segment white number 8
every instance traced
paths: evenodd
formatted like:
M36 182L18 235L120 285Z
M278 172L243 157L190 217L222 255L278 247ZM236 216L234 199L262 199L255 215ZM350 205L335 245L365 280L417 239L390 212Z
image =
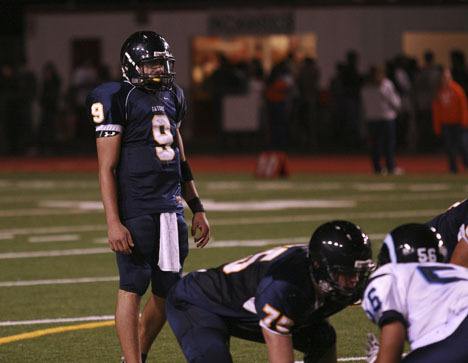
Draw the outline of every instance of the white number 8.
M105 120L103 104L99 102L96 103L92 104L91 109L91 114L93 117L93 121L96 123L101 123Z

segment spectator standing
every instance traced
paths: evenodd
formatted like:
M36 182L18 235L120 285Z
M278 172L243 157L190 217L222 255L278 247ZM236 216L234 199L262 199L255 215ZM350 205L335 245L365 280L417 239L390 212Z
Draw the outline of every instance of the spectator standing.
M399 173L401 171L395 167L395 146L396 142L395 121L397 117L397 113L401 106L401 100L392 82L386 77L382 68L371 67L369 79L365 84L362 91L363 108L369 136L372 165L376 174L382 174L383 171L380 162L381 154L385 156L386 169L389 174Z
M439 89L437 95L432 104L433 110L433 127L435 135L442 137L443 142L448 159L450 171L457 174L458 170L456 158L457 154L461 154L465 168L468 168L468 152L467 147L464 142L464 136L467 132L468 126L468 109L466 95L461 86L453 80L449 69L444 69Z
M8 128L9 126L8 122L9 118L9 95L10 89L14 84L12 78L13 74L11 66L3 63L0 67L0 153L3 154L8 152L9 146L9 141L7 137Z
M415 84L416 118L418 141L418 147L420 151L429 151L433 149L435 144L435 140L434 135L430 126L432 121L432 101L434 98L438 88L441 73L439 68L435 63L433 51L426 51L424 55L425 62L422 68L416 77Z
M305 57L298 70L296 81L298 92L297 116L295 117L297 122L296 135L300 146L306 148L313 146L316 147L318 144L317 126L318 118L318 108L319 86L320 73L316 62L313 58Z
M41 111L41 119L39 127L38 140L41 154L46 154L53 153L55 150L57 138L57 130L56 126L61 84L61 80L55 66L51 61L43 65L40 91L39 96L39 103Z
M468 72L465 61L465 56L463 52L459 50L453 50L451 53L451 69L453 80L459 84L463 89L466 95L468 92Z
M266 85L266 101L271 140L269 146L274 150L287 151L289 143L289 123L291 119L292 104L294 93L294 80L286 58L276 64L272 69Z
M345 129L345 102L343 80L343 75L345 67L343 63L340 62L335 65L335 73L330 83L331 104L332 132L332 137L336 144L341 145L346 145L346 139L347 137Z
M2 120L2 133L4 145L4 153L8 155L14 155L18 154L19 148L19 135L20 123L16 121L16 115L18 104L18 94L19 90L16 71L13 66L9 64L5 64L0 69L1 82L0 83L0 96L2 100L2 107L3 111L1 116Z
M398 55L394 61L393 80L396 88L401 98L401 107L397 122L397 139L400 145L403 145L414 152L415 149L414 141L416 137L415 113L413 95L413 86L409 71L409 67L410 59L402 55Z
M221 53L217 53L217 60L218 66L206 81L204 87L208 92L212 101L212 105L214 120L214 125L221 144L220 147L224 147L225 145L222 115L223 115L223 101L225 96L235 94L245 94L248 89L248 79L246 74L235 67L225 55Z
M346 62L342 70L341 79L343 88L344 124L346 137L345 141L346 145L354 149L360 145L361 136L360 127L361 123L360 96L363 79L358 69L359 56L357 52L353 50L347 51Z
M98 70L95 64L89 59L87 59L74 70L72 77L72 86L70 91L73 99L74 109L76 113L77 121L77 126L75 129L75 137L76 141L75 150L87 153L94 150L94 140L90 134L87 131L86 127L80 127L81 120L85 120L87 115L86 104L86 97L98 83Z
M28 68L27 63L23 60L17 69L16 76L17 90L14 103L16 104L15 109L15 118L14 120L17 124L16 128L18 134L16 135L17 141L17 154L23 155L32 147L34 130L33 119L33 104L35 101L37 94L37 84L36 77L32 71Z

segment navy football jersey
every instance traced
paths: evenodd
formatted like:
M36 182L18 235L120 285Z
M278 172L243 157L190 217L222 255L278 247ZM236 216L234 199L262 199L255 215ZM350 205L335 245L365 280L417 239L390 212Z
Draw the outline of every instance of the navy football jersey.
M184 95L180 87L174 85L171 89L152 93L147 93L128 82L109 82L99 86L90 93L87 99L87 107L89 116L95 127L96 137L110 137L120 133L122 137L120 158L116 173L120 214L123 219L148 214L179 211L183 209L181 202L180 169L180 162L179 151L176 140L176 130L180 125L186 110Z
M442 238L446 245L448 254L448 259L449 261L458 242L458 233L461 225L463 224L468 225L468 200L463 200L465 201L455 203L446 211L426 223L426 225L434 227L441 234Z
M316 286L311 277L306 245L295 245L278 247L211 269L192 272L179 283L175 292L177 297L225 318L246 330L258 330L262 327L279 334L289 335L296 329L312 324L328 316L323 307L324 302L316 293ZM338 308L335 305L333 313L342 309L348 305L344 304Z

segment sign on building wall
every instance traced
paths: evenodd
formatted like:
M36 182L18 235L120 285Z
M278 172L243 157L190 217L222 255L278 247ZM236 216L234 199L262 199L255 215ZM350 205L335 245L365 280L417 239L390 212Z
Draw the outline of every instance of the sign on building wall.
M289 11L283 12L247 12L225 13L214 13L209 16L208 21L208 31L210 35L227 35L250 34L289 34L295 32L295 20L294 13Z

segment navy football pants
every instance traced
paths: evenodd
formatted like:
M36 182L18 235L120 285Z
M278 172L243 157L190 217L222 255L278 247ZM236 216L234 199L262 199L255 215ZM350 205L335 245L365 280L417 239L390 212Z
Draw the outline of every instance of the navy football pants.
M171 272L161 271L157 265L159 258L159 241L160 235L159 218L159 214L141 216L125 220L124 225L129 229L135 246L134 246L132 254L128 255L121 253L116 253L117 262L120 278L120 282L119 286L121 290L136 293L141 296L145 293L151 280L152 293L160 297L165 298L169 290L180 278L180 272ZM177 213L180 263L182 267L188 252L188 229L182 214Z

